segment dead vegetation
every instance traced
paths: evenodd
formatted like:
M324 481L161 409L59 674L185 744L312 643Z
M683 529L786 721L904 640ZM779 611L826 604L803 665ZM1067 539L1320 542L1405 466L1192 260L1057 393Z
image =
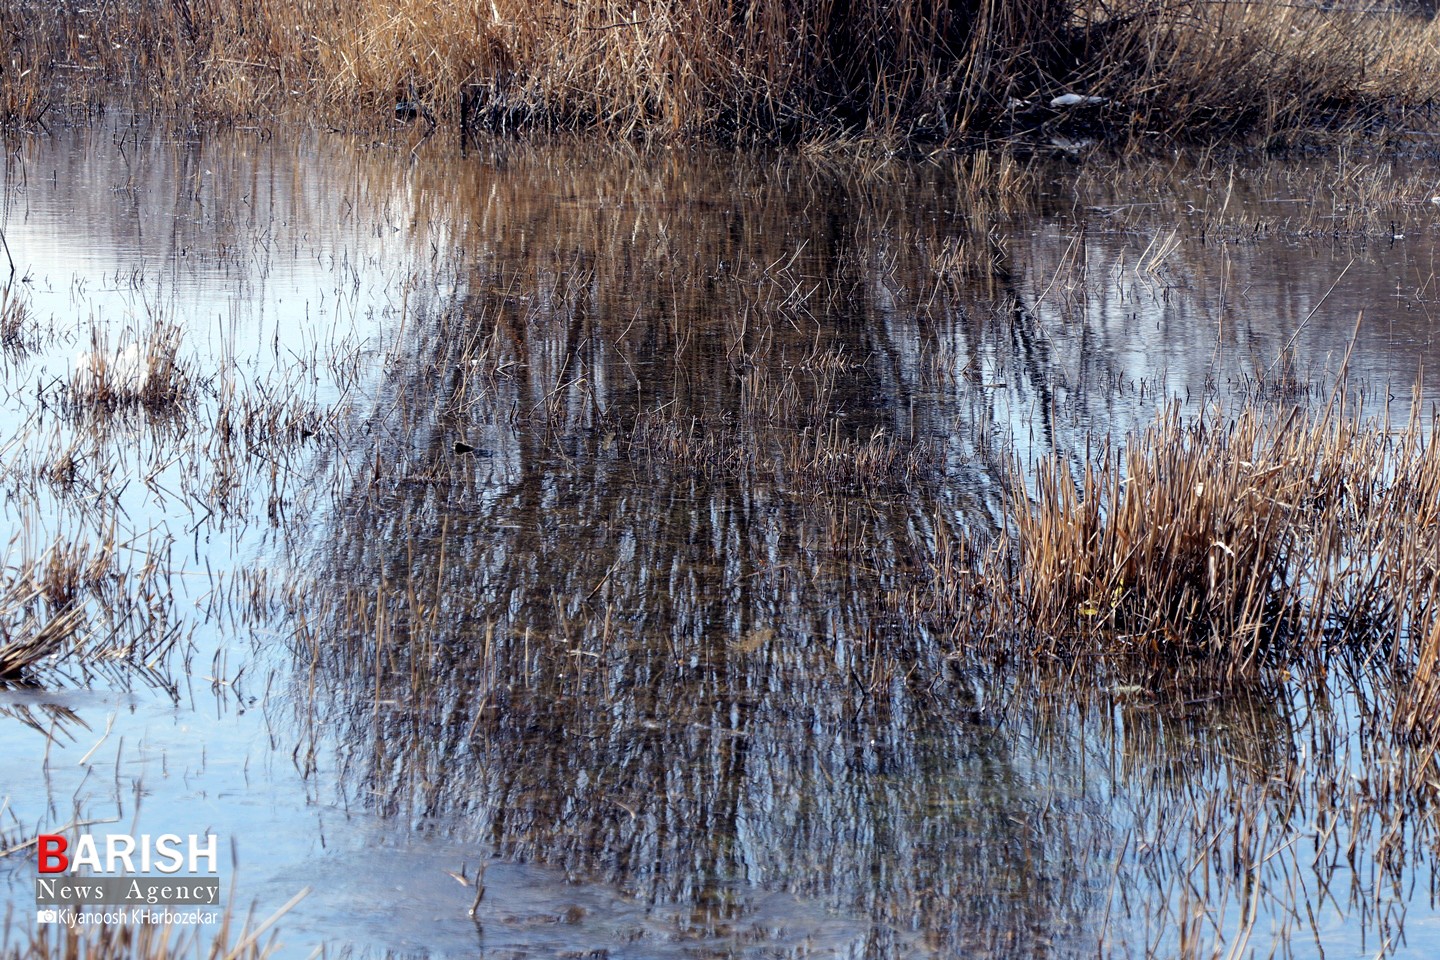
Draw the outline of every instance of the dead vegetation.
M1036 633L1039 647L1067 657L1080 650L1172 660L1207 658L1234 674L1265 663L1316 662L1340 647L1412 662L1440 602L1440 458L1435 455L1433 422L1422 422L1418 410L1399 433L1350 412L1342 394L1317 413L1273 403L1244 410L1236 416L1184 421L1173 411L1119 449L1107 443L1077 466L1054 460L1038 465L1032 502L1024 476L1011 484L1014 528L997 548L1004 557L991 588L1011 583L1002 617Z
M1440 468L1421 404L1410 419L1363 416L1344 390L1315 389L1314 408L1259 390L1237 407L1188 417L1169 409L1145 430L1033 468L968 477L987 468L977 443L957 469L925 438L889 431L876 457L846 404L881 382L880 344L863 358L833 329L808 342L797 304L829 317L853 306L844 283L812 283L810 298L760 272L744 278L749 313L672 325L665 316L623 317L605 338L597 287L632 290L652 274L604 278L566 258L525 260L500 242L459 310L426 318L367 425L378 445L353 452L306 574L287 592L309 731L303 762L323 770L326 730L343 730L334 757L353 800L390 817L416 809L481 825L496 857L529 857L628 883L650 901L687 897L697 836L720 837L715 870L731 875L746 835L798 870L794 884L924 931L942 956L984 943L976 932L1029 919L1030 896L915 910L941 878L923 865L884 889L850 882L860 862L940 831L941 822L983 837L991 804L1020 775L1002 759L982 771L996 792L925 779L933 750L992 736L1020 747L1015 766L1031 773L1038 741L1044 797L1096 812L1092 824L1078 809L1003 820L1048 854L1004 867L1030 884L1029 862L1083 864L1048 880L1106 898L1114 926L1089 918L1097 956L1215 957L1254 940L1280 954L1326 936L1316 898L1373 911L1351 922L1389 934L1404 918L1389 890L1423 868L1433 839L1434 643L1420 644L1440 605ZM865 822L877 794L895 831L814 862L838 823ZM956 488L968 480L1004 500L994 531ZM803 798L765 771L827 764ZM916 355L914 385L953 373L957 357ZM710 803L716 791L681 778L698 769L724 787L731 807ZM1065 768L1066 756L1101 749L1097 768ZM822 731L846 731L838 758ZM692 825L654 838L652 822Z
M17 678L24 671L63 651L67 642L84 623L84 611L75 605L63 606L48 615L37 609L43 586L28 581L22 573L10 576L4 595L0 597L0 614L5 620L0 626L0 680Z
M13 124L41 122L54 104L99 106L127 87L143 105L234 119L316 112L350 129L420 117L465 131L596 130L613 137L744 142L952 142L990 135L1063 129L1117 130L1130 135L1191 138L1250 132L1281 140L1306 127L1363 125L1431 103L1437 90L1430 64L1436 33L1428 21L1385 4L1212 3L1189 0L1103 4L1054 0L833 4L819 0L767 0L739 7L707 0L670 4L409 0L402 3L281 0L247 4L233 0L128 0L98 5L9 0L0 6L0 27L12 40L0 92L0 118Z
M34 346L34 330L23 295L17 293L10 283L0 290L0 351L7 357L21 357Z
M25 348L7 354L5 389L11 405L0 464L9 531L0 578L0 687L144 681L165 688L175 686L173 667L193 654L191 638L197 626L217 617L245 619L268 603L268 595L242 567L232 579L206 565L197 572L176 545L201 530L209 537L238 537L251 523L275 527L297 500L303 477L291 466L314 450L306 442L328 430L326 414L313 398L315 380L293 370L247 377L228 353L207 364L213 375L201 378L184 350L182 328L155 310L112 327L100 316L79 337L84 348L68 355L64 345L77 339L65 318L32 319L25 296L6 294L5 311L23 320ZM297 368L314 371L319 360L292 354ZM198 577L208 587L196 597L185 583ZM45 374L45 364L59 361L61 375Z
M153 413L171 408L187 399L194 389L192 379L180 358L182 332L179 327L162 319L155 318L139 331L125 331L120 345L113 348L103 330L91 328L90 349L77 358L70 385L78 404L90 407L111 408L138 405Z

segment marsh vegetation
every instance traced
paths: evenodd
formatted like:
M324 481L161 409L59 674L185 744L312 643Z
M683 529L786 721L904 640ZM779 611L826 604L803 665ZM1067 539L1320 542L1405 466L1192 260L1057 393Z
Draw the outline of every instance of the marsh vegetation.
M373 126L399 112L464 130L502 133L598 129L610 137L739 142L871 143L890 148L1065 129L1106 130L1128 136L1200 138L1248 133L1281 142L1313 127L1402 130L1419 122L1438 92L1431 64L1437 30L1421 10L1391 3L1149 2L1090 3L1066 0L906 2L799 0L658 3L405 0L401 2L313 0L116 0L97 3L8 0L0 7L0 26L11 41L0 88L0 120L34 124L68 109L95 109L138 96L145 105L206 118L266 122L276 117L319 114L345 129Z
M1263 4L707 6L191 3L0 4L11 47L0 87L9 124L3 239L18 268L0 295L0 471L6 548L0 598L0 887L11 905L0 956L149 956L176 952L164 930L29 927L26 847L41 830L204 822L234 838L236 909L182 946L211 956L336 952L665 957L1366 957L1440 948L1433 928L1440 777L1440 466L1435 447L1436 168L1423 149L1431 25L1403 11ZM1096 153L1082 138L1256 134L1273 145L1316 125L1341 135L1325 158ZM671 148L680 141L805 144L804 150L748 155ZM1356 149L1354 131L1409 144L1403 159ZM606 133L620 145L513 135L578 130ZM353 134L277 128L305 112ZM377 134L400 103L417 127ZM111 109L140 102L182 124Z

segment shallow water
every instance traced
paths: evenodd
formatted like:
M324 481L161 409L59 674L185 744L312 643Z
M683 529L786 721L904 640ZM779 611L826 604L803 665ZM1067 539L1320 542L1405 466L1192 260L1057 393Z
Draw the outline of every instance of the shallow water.
M1323 398L1363 312L1348 370L1372 410L1408 396L1421 364L1435 354L1436 222L1423 171L1388 172L1380 189L1345 164L1228 171L1137 166L1119 175L1062 158L1035 167L1033 189L962 200L955 172L927 165L865 178L845 166L788 159L509 146L462 154L446 145L233 133L201 136L116 124L12 142L5 172L6 236L36 333L4 354L5 527L12 569L76 543L103 557L88 629L114 656L88 672L59 663L34 686L0 690L0 838L14 842L80 818L158 832L216 832L236 852L223 871L240 904L265 917L307 885L313 893L279 923L284 952L523 956L784 957L1206 955L1245 943L1259 955L1354 957L1440 951L1433 896L1434 827L1424 759L1398 753L1365 719L1377 697L1343 671L1229 691L1145 675L1077 691L1041 669L975 650L931 609L930 572L960 533L995 530L1010 453L1079 458L1099 433L1127 434L1173 399L1193 410L1255 390ZM118 351L159 319L176 324L192 388L179 408L87 408L73 388L79 355ZM33 861L0 859L0 888L27 936ZM473 922L469 879L483 862L487 893Z

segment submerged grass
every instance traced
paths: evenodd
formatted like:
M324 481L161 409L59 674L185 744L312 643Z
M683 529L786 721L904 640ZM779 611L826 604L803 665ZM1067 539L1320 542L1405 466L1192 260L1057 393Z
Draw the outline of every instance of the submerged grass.
M337 124L367 127L392 116L450 123L465 131L598 130L619 138L643 135L667 140L932 142L1061 127L1120 130L1135 135L1206 136L1256 130L1280 138L1306 126L1362 123L1433 102L1438 86L1430 64L1437 31L1426 19L1365 1L1343 8L1269 1L1219 4L1190 0L1101 4L1075 0L920 2L765 0L739 5L708 0L650 3L489 0L338 3L332 0L126 0L93 6L7 0L0 7L0 27L11 40L9 62L0 82L0 119L12 123L40 122L57 100L95 106L110 100L114 83L132 86L147 105L190 109L221 118L269 118L288 106L321 111Z

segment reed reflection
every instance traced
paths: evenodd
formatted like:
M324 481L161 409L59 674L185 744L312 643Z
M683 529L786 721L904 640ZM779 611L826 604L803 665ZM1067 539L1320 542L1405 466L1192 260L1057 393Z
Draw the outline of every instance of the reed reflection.
M1078 458L1096 416L1139 417L1122 363L1102 350L1083 354L1084 390L1027 295L1026 265L1008 260L1024 211L981 200L957 213L953 184L919 178L861 195L820 171L694 160L559 163L560 152L460 168L446 187L414 173L415 228L457 254L453 294L414 297L375 408L362 422L296 604L312 740L301 754L316 772L334 763L347 801L419 829L468 839L484 855L556 865L578 879L604 879L654 904L693 905L697 927L711 935L743 919L753 890L784 889L864 920L866 956L1127 954L1210 942L1266 909L1286 932L1300 927L1284 893L1303 872L1298 858L1268 857L1263 822L1298 831L1344 762L1315 759L1301 792L1273 787L1305 738L1343 736L1346 716L1293 710L1273 689L1251 696L1091 663L1029 664L969 631L984 599L965 578L980 542L1000 525L999 490L1026 428L1059 454ZM1212 865L1225 877L1266 877L1267 892L1237 920L1233 884L1208 887ZM1214 835L1228 828L1245 838L1212 861ZM1222 907L1198 922L1188 913L1210 890Z

